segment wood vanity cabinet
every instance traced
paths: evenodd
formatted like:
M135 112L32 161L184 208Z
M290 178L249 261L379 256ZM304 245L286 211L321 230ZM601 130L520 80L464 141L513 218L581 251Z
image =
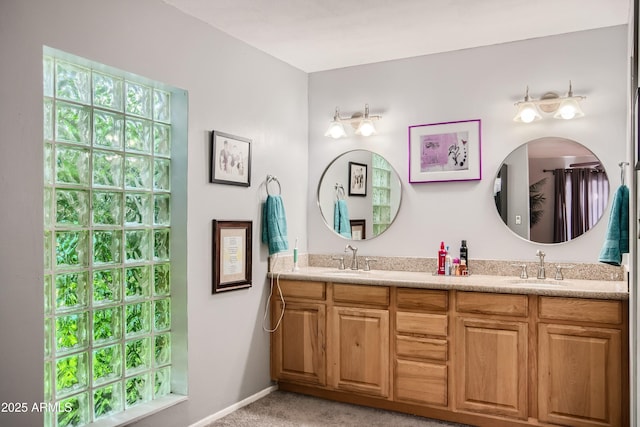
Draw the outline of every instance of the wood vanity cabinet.
M628 425L627 415L628 405L623 403L629 400L626 386L628 375L622 356L627 353L626 336L626 317L623 305L620 301L540 297L538 315L538 417L539 421L569 426L613 426Z
M280 281L280 289L285 301L285 309L281 319L283 308L279 290L272 302L272 325L276 325L281 317L280 323L276 331L271 335L271 375L273 379L320 385L326 385L326 289L324 283L295 281Z
M513 295L489 293L457 292L456 299L456 387L456 409L493 415L499 415L523 419L528 418L528 297L524 295Z
M333 304L330 321L332 331L330 340L331 364L331 385L338 390L352 391L386 398L389 393L389 287L382 287L341 284L333 284Z
M280 326L272 335L271 373L281 389L305 393L327 398L479 426L580 426L629 426L627 301L409 288L387 286L281 280L280 288L287 304ZM276 322L283 310L277 294L272 301L272 325Z
M353 285L281 280L280 287L272 301L271 323L275 326L282 313L282 303L279 296L284 296L285 308L280 325L271 337L271 375L274 380L314 385L375 396L386 397L389 393L389 287L357 286ZM327 288L331 296L327 298Z

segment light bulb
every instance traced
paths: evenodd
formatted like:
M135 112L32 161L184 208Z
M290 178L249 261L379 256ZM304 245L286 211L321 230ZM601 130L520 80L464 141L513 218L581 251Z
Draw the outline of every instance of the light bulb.
M346 137L346 133L343 125L340 120L339 115L339 111L336 106L334 117L328 129L323 136L331 137L335 139L338 139L342 137Z
M534 103L530 101L529 93L529 89L527 85L525 96L523 101L516 103L516 107L519 109L516 115L513 120L518 122L529 123L541 119L541 117Z
M571 119L575 117L576 112L574 107L570 105L566 105L561 108L559 112L560 116L564 119L567 120Z
M565 99L562 103L558 109L558 111L554 114L554 118L568 120L585 116L580 107L578 103L575 99Z
M361 122L356 131L356 134L364 136L369 136L375 133L376 131L374 126L371 120L367 119L366 119Z
M338 139L346 136L346 133L342 124L338 121L332 121L329 128L325 134L325 136L329 136L335 139Z
M517 122L530 123L537 120L541 119L540 113L538 111L536 106L531 102L525 102L523 103L519 103L518 110L516 115L513 120Z
M536 113L533 107L528 107L523 109L520 113L520 117L524 123L530 123L535 120L536 116Z

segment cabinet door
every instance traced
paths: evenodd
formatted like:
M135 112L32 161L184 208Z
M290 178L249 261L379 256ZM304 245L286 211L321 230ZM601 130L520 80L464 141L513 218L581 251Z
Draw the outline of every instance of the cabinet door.
M527 345L528 323L497 320L489 320L474 318L458 318L456 326L456 352L455 359L456 405L458 409L494 415L500 415L527 419L527 358L528 354Z
M333 307L332 322L332 385L337 389L360 392L384 397L388 396L389 384L389 314L387 310L340 307Z
M621 426L621 359L621 331L612 329L548 324L539 324L538 383L538 404L540 421L570 426Z
M325 330L326 318L326 306L323 304L309 303L287 302L280 326L272 336L272 370L274 379L302 382L322 385L326 384ZM274 304L273 318L277 320L282 312L282 303L279 301Z

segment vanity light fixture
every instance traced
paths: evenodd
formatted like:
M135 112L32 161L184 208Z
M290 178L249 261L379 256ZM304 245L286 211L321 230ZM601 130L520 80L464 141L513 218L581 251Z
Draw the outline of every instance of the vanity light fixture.
M347 135L342 123L350 123L355 130L356 135L369 136L377 133L373 122L382 118L378 115L369 115L369 105L365 103L365 108L364 113L360 112L355 112L350 118L341 118L337 106L335 112L334 117L328 129L324 135L336 139L348 136Z
M527 87L524 100L516 103L515 106L519 109L513 121L528 123L542 119L541 111L544 113L553 113L553 118L568 120L576 118L585 116L578 102L587 98L583 96L574 96L573 94L571 81L570 81L567 96L561 97L557 94L553 92L547 92L539 99L531 99L529 95L529 88Z

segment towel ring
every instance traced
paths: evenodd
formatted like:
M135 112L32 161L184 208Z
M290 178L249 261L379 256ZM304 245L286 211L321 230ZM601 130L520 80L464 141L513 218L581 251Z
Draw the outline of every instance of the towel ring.
M281 186L279 181L278 178L272 175L267 175L266 184L265 183L266 190L268 195L272 195L271 194L269 190L269 183L274 181L277 183L278 187L278 194L276 195L281 195Z
M625 185L625 169L628 164L629 166L629 162L619 162L618 164L621 169L621 184L624 185Z
M336 193L336 197L339 201L340 200L345 198L345 192L344 188L342 184L336 183L334 187Z

